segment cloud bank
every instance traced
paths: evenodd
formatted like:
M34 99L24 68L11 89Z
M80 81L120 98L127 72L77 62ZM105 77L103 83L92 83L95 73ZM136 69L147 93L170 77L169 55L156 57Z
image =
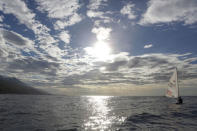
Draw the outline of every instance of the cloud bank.
M197 1L195 0L164 0L166 1L160 0L150 0L147 5L148 6L147 9L143 15L143 16L139 23L142 25L147 25L152 24L163 23L178 22L182 22L186 25L188 25L193 24L197 22Z
M120 10L121 15L122 14L125 15L127 15L128 19L130 19L131 20L136 18L135 11L134 13L133 8L136 6L134 4L130 3L126 5Z

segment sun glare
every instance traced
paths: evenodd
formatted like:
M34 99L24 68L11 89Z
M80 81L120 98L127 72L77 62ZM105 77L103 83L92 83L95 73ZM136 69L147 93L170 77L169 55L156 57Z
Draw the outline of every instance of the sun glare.
M93 56L91 57L95 57L97 60L101 60L104 61L108 59L109 59L111 51L111 49L108 43L107 43L103 41L98 41L98 43L97 41L93 47L89 47L85 48L85 50L87 54Z

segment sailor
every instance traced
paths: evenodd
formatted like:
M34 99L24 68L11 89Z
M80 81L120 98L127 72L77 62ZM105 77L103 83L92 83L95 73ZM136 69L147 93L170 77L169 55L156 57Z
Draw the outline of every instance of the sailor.
M178 97L177 104L182 104L183 102L182 98L180 97Z

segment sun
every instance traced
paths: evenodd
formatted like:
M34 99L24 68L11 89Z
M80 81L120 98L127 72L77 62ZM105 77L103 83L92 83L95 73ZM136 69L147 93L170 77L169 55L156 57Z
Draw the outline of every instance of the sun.
M87 54L97 59L98 60L104 61L108 59L109 59L111 53L111 49L109 45L110 44L103 41L97 41L94 45L93 47L86 47L85 50Z

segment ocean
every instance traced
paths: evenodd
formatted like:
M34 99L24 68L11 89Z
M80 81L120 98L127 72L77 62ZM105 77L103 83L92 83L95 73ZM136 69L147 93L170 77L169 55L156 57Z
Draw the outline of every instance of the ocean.
M135 130L160 131L197 131L197 97L183 97L184 104L180 105L176 105L174 99L170 99L165 97L145 97L123 96L119 97L115 96L68 96L46 95L0 95L0 131L77 131L81 131L85 130L90 131L131 131Z

